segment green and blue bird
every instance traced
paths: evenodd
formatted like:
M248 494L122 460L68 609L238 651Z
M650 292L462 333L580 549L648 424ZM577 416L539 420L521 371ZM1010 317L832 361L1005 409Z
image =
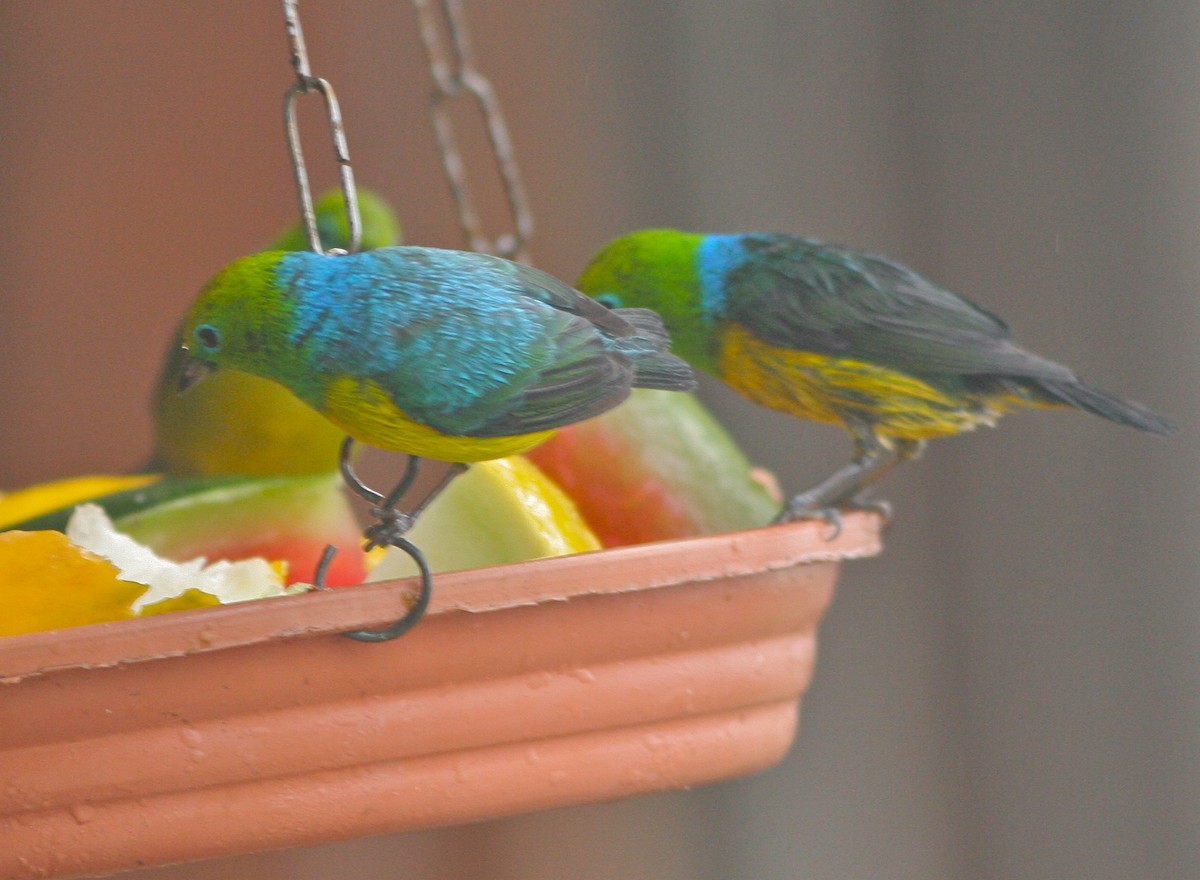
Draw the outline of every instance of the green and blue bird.
M247 373L226 370L184 396L177 393L186 356L175 333L153 392L152 407L156 448L149 467L174 476L307 474L336 470L343 432L278 384ZM389 203L370 189L358 188L357 196L362 224L361 250L367 250L399 244L402 237L401 225ZM318 232L324 249L350 248L349 221L341 188L325 193L314 206ZM273 241L270 250L306 250L309 246L303 225L298 222Z
M799 417L840 425L853 437L853 462L787 504L780 519L819 517L836 520L836 508L865 505L864 490L898 461L916 457L926 440L993 424L1000 415L1017 408L1076 408L1159 436L1173 433L1175 425L1147 410L1083 383L1070 369L1017 346L1001 318L887 258L802 237L780 234L700 234L664 229L633 232L606 245L584 270L577 287L610 307L649 307L661 315L671 335L675 351L692 365L719 378L755 403Z
M392 206L379 194L367 188L357 187L355 191L361 224L359 250L371 250L399 244L403 241L403 228ZM324 193L314 204L314 213L319 238L325 251L336 248L349 251L351 242L350 225L343 191L339 188ZM311 249L303 222L297 222L276 238L267 249L296 251Z
M274 251L251 255L229 265L206 286L188 312L181 337L189 355L180 376L183 390L217 367L249 373L278 383L354 439L380 448L444 461L466 463L520 453L545 439L559 427L597 415L623 401L633 387L690 390L696 380L687 364L668 352L668 336L659 317L647 309L610 310L542 271L489 255L423 247L400 246L344 255Z

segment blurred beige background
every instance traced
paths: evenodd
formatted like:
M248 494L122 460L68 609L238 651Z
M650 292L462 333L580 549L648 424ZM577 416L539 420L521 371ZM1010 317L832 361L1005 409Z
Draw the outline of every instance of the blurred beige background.
M1012 416L999 429L939 443L886 487L899 512L885 557L849 567L823 633L822 654L796 746L785 764L757 777L698 790L446 830L144 872L142 878L531 878L897 880L1119 880L1200 877L1200 638L1197 345L1200 317L1200 8L1185 3L802 0L794 2L507 2L467 4L480 63L503 99L538 221L532 251L540 266L570 279L608 237L645 225L792 231L884 251L1007 316L1023 343L1179 420L1184 431L1166 442L1070 413ZM167 335L196 289L226 261L258 248L296 214L279 107L291 77L278 2L14 0L0 4L0 266L0 486L137 464L150 448L146 400ZM302 11L314 69L338 87L358 178L398 202L413 243L460 245L424 108L430 84L406 2L305 0ZM849 446L837 432L762 412L710 383L704 391L756 458L797 490L843 462ZM315 100L305 113L310 163L333 182Z

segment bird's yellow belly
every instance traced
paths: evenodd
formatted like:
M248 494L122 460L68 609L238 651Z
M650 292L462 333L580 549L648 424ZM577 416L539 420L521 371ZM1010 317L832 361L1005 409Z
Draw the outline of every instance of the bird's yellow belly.
M523 452L548 439L555 431L546 431L503 437L472 437L443 434L435 429L415 421L397 407L377 384L348 377L333 382L325 391L323 413L328 419L357 440L383 449L450 462L471 462L495 459Z
M764 406L804 418L843 425L856 422L872 425L881 439L892 438L918 440L958 433L993 421L1005 408L989 406L977 398L954 397L912 376L859 360L833 357L770 345L740 327L731 326L724 331L718 360L722 378L748 398Z

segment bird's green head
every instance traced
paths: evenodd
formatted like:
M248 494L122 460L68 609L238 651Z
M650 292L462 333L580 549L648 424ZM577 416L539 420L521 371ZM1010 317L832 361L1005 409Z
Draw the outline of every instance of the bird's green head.
M653 229L635 232L616 239L599 252L583 272L577 284L579 290L612 308L650 308L661 316L672 338L671 350L695 366L716 373L716 349L711 317L704 311L697 257L703 235L664 229Z
M287 252L269 251L239 259L223 269L202 291L192 305L183 323L182 344L188 355L180 373L179 390L185 390L217 367L235 369L269 378L279 377L293 355L287 343L286 326L290 310L285 291L275 282L275 268Z
M190 356L199 349L198 340L188 339L188 350L180 346L182 329L174 335L154 390L152 405L155 433L154 467L175 475L226 473L310 473L328 470L345 435L279 383L227 369L187 394L178 394L180 387L193 384L210 371L213 363ZM372 191L359 187L358 197L362 221L362 250L399 244L401 225L387 202ZM349 248L349 230L341 188L326 193L315 205L318 230L325 248ZM296 224L277 238L269 250L308 250L309 244L301 224Z
M359 187L357 193L362 229L360 250L369 250L401 244L403 237L402 226L394 211L387 201L371 190ZM337 248L348 249L350 241L349 222L345 207L344 195L340 188L325 193L314 205L319 237L325 249ZM297 223L272 242L270 250L309 250L309 244L303 224Z

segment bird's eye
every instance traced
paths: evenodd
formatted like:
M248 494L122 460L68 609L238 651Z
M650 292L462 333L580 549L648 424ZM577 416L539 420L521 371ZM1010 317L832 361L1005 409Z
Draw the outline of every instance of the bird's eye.
M211 325L205 324L197 327L194 333L194 335L201 347L210 352L217 350L221 344L221 336L219 331Z
M615 294L607 293L602 293L594 297L595 300L609 309L615 309L621 306L620 300Z

